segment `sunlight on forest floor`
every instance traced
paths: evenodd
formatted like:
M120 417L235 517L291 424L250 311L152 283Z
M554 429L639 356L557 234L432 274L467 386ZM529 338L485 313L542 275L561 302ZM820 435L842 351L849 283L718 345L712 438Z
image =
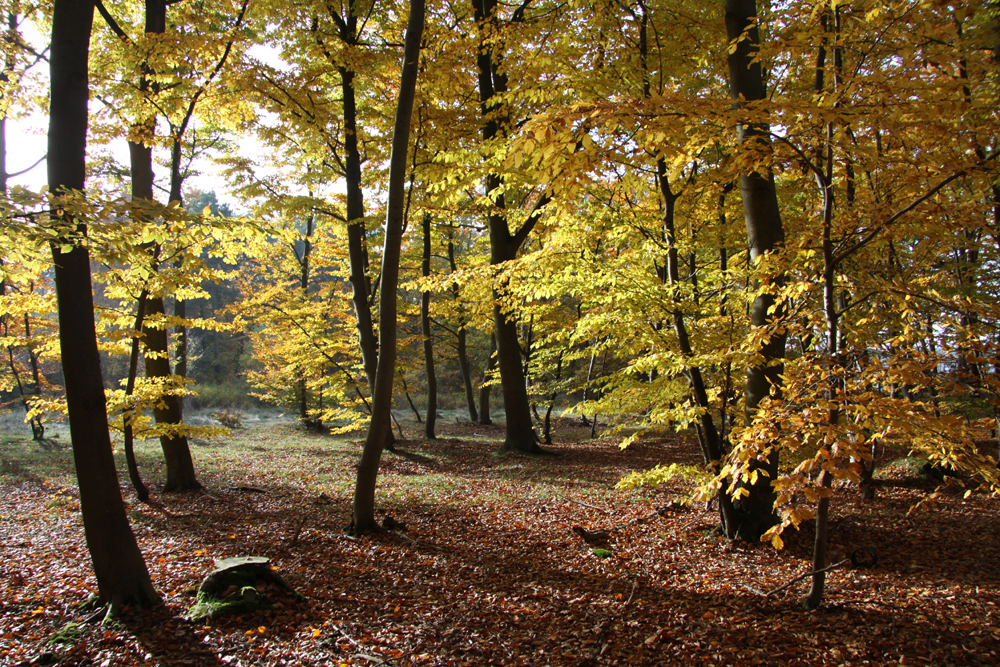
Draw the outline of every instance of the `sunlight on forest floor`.
M1000 641L1000 536L998 501L948 488L912 514L908 510L935 489L900 466L889 467L875 502L862 504L854 488L838 488L832 512L831 549L834 562L860 545L877 548L880 566L874 570L840 569L831 574L825 607L813 613L797 608L806 582L767 600L749 589L770 590L807 571L812 535L809 527L787 535L785 550L731 543L712 531L718 517L701 504L662 509L691 490L680 478L658 489L614 490L620 477L664 462L698 463L697 448L691 436L646 435L624 452L612 436L589 440L589 429L560 421L552 457L495 456L504 429L443 421L439 440L410 439L382 459L377 500L378 517L391 516L408 529L345 540L360 436L337 438L300 432L292 422L261 417L223 437L196 440L191 449L205 493L157 494L164 472L157 442L137 445L140 468L162 509L138 503L120 467L130 518L164 606L152 611L127 610L119 622L83 626L61 645L47 642L59 630L87 615L76 606L96 589L84 543L67 434L41 447L10 427L0 431L0 663L12 666L51 652L54 664L133 665L636 665L689 664L768 665L997 664ZM265 555L306 600L279 599L272 610L192 624L183 618L214 559L240 555ZM570 530L574 525L612 531L608 558L600 558ZM403 429L412 439L420 425L404 421Z

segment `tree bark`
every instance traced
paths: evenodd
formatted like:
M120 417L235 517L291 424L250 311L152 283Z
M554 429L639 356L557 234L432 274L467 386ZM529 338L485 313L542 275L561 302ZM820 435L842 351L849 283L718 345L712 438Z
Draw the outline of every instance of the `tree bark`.
M162 297L157 296L147 299L146 315L147 319L143 326L144 339L147 346L147 353L145 359L146 378L172 379L168 355L167 334L167 326L164 321L164 306ZM168 492L202 488L196 478L190 450L186 436L174 433L161 435L160 440L166 466L166 478L162 492ZM154 421L159 425L164 425L172 429L182 424L181 406L177 396L167 393L162 396L153 410ZM158 325L150 325L149 319L160 320Z
M411 0L404 47L404 55L394 127L389 169L389 181L379 309L379 356L372 400L372 417L358 469L354 498L352 519L349 530L356 534L376 528L374 513L374 500L378 469L383 447L391 430L391 415L393 382L395 371L397 324L396 306L405 199L406 161L418 70L421 38L424 24L424 0Z
M501 448L503 452L541 453L533 426L522 361L516 321L503 312L501 305L503 286L494 288L494 322L497 362L500 374L505 413L505 440ZM507 78L500 64L500 56L488 37L496 23L497 0L473 0L475 17L481 34L480 52L477 59L483 142L487 143L505 133L503 111L496 96L507 91ZM487 216L491 253L491 265L498 265L514 259L535 220L533 215L515 235L510 234L505 208L502 176L490 173L486 178L486 199L492 202L493 212Z
M724 0L728 41L736 47L728 55L730 95L739 104L767 99L761 64L755 58L760 47L760 37L756 23L757 15L756 0ZM757 262L764 255L784 246L784 235L773 175L769 165L761 165L754 171L742 174L740 180L745 220L751 260ZM775 495L771 483L777 476L778 456L776 451L756 463L755 468L761 473L756 484L741 484L750 494L734 501L734 525L726 528L730 536L747 541L757 541L776 521L774 510ZM745 389L746 419L748 424L753 420L758 404L773 391L780 393L786 335L782 333L773 336L760 348L761 363L748 367ZM763 154L769 153L771 144L768 124L741 123L739 127L739 143L752 145ZM769 316L768 311L777 304L771 294L761 294L755 298L751 307L751 327L756 328L765 327L782 315L779 311ZM784 281L779 275L772 280L779 285Z
M149 574L126 516L110 442L105 397L96 334L88 248L79 242L86 236L86 223L73 219L69 209L61 215L67 231L52 246L66 396L85 536L97 579L99 600L111 604L112 613L123 603L143 605L159 602ZM47 169L51 193L82 192L85 180L89 42L94 12L94 0L54 0L50 58L50 114ZM63 253L63 246L73 244L72 250Z
M422 292L421 301L420 316L427 387L426 415L424 434L427 439L436 439L435 429L437 413L437 381L434 364L430 319L430 305L431 293L428 289ZM430 213L425 213L422 219L423 245L422 260L422 276L430 277L431 251L432 247L431 238L431 217Z
M143 328L144 340L147 350L145 357L145 370L147 378L169 383L172 379L169 357L168 328L162 320L156 327L148 326L149 317L162 319L164 315L163 294L153 294L147 298ZM139 141L128 141L132 181L131 193L133 200L153 201L152 134L155 130L155 119L149 118L138 121L135 126L140 132ZM199 488L186 436L180 435L161 435L160 440L166 466L166 480L163 492ZM162 396L153 412L155 423L174 429L182 424L181 398L170 393ZM145 0L145 33L160 34L166 31L166 3L162 0ZM144 62L140 74L139 89L145 93L152 88L149 78L151 70ZM157 259L152 260L154 271Z
M492 385L487 384L490 378L491 373L495 367L496 361L496 339L495 332L490 334L490 345L487 359L487 363L483 378L483 383L480 388L479 393L479 411L477 423L480 425L492 425L490 410L490 401Z
M479 418L476 406L470 367L467 350L467 319L460 298L459 286L457 282L452 287L453 298L459 310L459 322L456 335L457 341L457 353L460 372L463 383L470 422L477 423ZM455 245L452 238L449 238L448 247L448 256L451 273L457 272L457 263L455 257Z

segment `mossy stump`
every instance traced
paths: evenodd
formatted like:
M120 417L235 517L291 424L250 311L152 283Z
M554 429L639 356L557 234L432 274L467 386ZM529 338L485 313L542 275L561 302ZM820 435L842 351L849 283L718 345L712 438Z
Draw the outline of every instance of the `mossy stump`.
M295 595L294 591L271 567L269 558L249 556L223 559L216 561L215 569L206 576L199 587L196 603L189 609L188 618L193 621L208 619L214 619L227 614L242 614L270 608L270 601L263 592L268 583Z

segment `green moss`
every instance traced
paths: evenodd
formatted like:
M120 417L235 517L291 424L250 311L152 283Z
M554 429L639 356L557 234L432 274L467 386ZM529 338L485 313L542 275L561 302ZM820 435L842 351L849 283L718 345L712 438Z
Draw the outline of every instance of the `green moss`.
M607 558L612 555L612 551L605 549L600 548L596 548L592 550L593 555L599 558Z
M221 598L199 591L196 603L188 610L187 618L193 621L198 621L206 619L216 619L224 615L249 613L259 610L270 609L271 606L266 596L257 592L253 586L243 586L240 591L227 598Z
M65 645L70 645L75 644L81 633L81 623L75 622L69 622L53 634L48 640L48 644Z

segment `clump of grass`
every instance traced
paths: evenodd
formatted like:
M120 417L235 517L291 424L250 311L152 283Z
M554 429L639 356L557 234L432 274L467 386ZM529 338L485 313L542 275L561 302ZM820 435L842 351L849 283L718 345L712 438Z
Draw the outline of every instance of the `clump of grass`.
M226 409L209 414L210 416L223 426L233 430L243 428L246 415L241 411L233 409Z

